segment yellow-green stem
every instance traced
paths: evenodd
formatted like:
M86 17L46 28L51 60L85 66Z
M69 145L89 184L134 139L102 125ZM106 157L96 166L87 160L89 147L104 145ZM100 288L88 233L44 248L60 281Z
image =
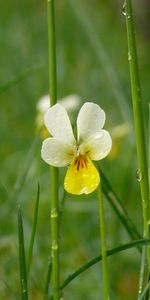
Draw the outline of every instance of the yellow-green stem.
M59 222L58 217L59 219L58 204L58 185L59 187L58 178L58 171L55 167L51 167L50 181L51 193L50 197L51 203L51 245L52 267L52 280L53 296L53 300L58 300L59 298L59 238L58 240L59 232ZM48 32L49 54L49 81L50 95L50 99L51 105L52 105L56 104L57 100L57 87L56 64L56 51L55 32L55 28L54 5L54 1L52 0L48 0Z
M100 227L100 237L101 241L102 255L102 261L103 279L103 298L104 300L108 300L109 299L108 286L108 278L107 261L107 256L106 241L106 237L105 222L104 211L103 196L102 192L101 181L98 187L97 192L99 205L99 209Z
M144 227L144 237L147 238L149 237L149 223L148 225L150 215L149 214L149 208L150 210L149 201L149 196L148 173L148 168L146 150L145 136L142 109L141 89L140 84L137 54L135 37L134 28L134 23L132 11L132 7L131 0L126 0L124 7L124 13L126 17L127 36L128 44L128 56L130 71L131 86L132 94L133 111L134 117L135 131L137 151L138 165L138 179L140 183L141 196L142 202L143 211ZM148 247L148 260L150 265L150 252Z

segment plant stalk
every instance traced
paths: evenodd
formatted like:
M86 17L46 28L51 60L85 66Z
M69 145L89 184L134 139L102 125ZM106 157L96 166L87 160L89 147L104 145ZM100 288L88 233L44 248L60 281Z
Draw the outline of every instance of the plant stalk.
M108 277L107 262L107 258L106 241L106 237L105 222L104 211L103 196L102 192L101 181L97 189L97 192L99 205L99 209L100 225L100 236L101 240L102 256L102 261L103 279L103 294L104 300L108 300L109 299L108 288Z
M132 11L132 7L131 0L126 0L124 8L125 9L124 13L126 17L127 36L128 44L128 56L130 71L130 75L132 95L133 110L135 130L136 142L137 151L138 167L138 181L140 182L140 186L142 205L143 210L144 230L144 238L149 238L149 213L150 209L149 202L149 196L148 173L148 168L146 150L145 136L144 127L144 123L143 119L142 108L141 89L140 84L138 64L136 44L134 28L134 23ZM150 266L150 250L148 246L147 257Z
M59 223L58 200L58 178L59 174L58 173L58 169L54 167L51 167L50 171L51 171L50 177L51 199L51 245L52 267L52 280L53 296L53 300L58 300L59 298ZM55 31L55 27L54 4L54 0L48 0L48 33L49 55L49 83L50 93L51 105L55 105L57 101L57 86L56 63L56 52Z

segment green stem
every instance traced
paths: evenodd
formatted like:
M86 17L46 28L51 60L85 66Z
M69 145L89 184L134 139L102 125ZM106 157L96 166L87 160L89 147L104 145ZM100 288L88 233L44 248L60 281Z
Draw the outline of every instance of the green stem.
M142 109L141 91L139 75L138 64L136 45L134 29L134 23L132 11L132 7L131 0L125 0L125 5L126 25L127 29L128 51L128 56L130 71L131 86L132 94L133 111L134 117L135 130L136 140L137 151L138 165L138 179L140 183L141 196L142 202L143 211L144 229L144 237L149 237L148 221L149 221L149 197L148 174L148 167L146 153L145 135L143 118ZM148 260L150 265L150 252L148 249Z
M58 205L58 171L55 167L51 167L51 179L50 177L51 183L51 244L52 266L52 280L53 294L53 298L54 300L58 300L59 298L59 243L58 238L59 234ZM48 0L48 32L49 54L49 83L50 93L51 105L52 105L56 104L57 100L57 87L56 64L56 51L55 32L55 28L54 5L54 1L52 0Z
M149 281L144 290L139 299L140 300L141 300L145 299L146 300L145 298L146 294L148 291L150 287L150 281Z
M103 290L104 300L108 300L109 299L108 288L108 277L107 262L107 258L106 241L105 222L104 215L104 211L103 196L102 192L101 181L98 187L97 191L99 206L100 224L100 234L101 238L102 256L102 260L103 278Z
M40 186L38 182L38 184L37 196L36 201L34 214L33 223L32 230L30 240L29 246L29 250L27 262L27 273L29 279L29 275L30 269L33 253L33 249L35 238L37 223L38 214L39 202L40 190Z
M142 237L136 228L129 216L122 202L118 196L113 190L110 183L105 175L101 169L101 178L103 191L107 199L111 205L118 216L120 220L126 229L126 230L131 238L134 239L140 238ZM100 171L100 168L99 169Z
M138 300L140 300L142 291L143 290L144 280L145 269L146 253L146 249L144 246L142 250L141 263L140 274L139 281L139 285L138 296Z
M51 259L49 259L48 264L48 269L46 278L45 291L44 296L44 300L48 300L49 298L50 283L51 279L51 277L52 263ZM64 205L66 196L66 192L64 189L62 197L60 204L59 211L59 226L61 226L61 224L63 209Z
M24 237L23 224L21 210L19 206L18 208L18 231L19 249L19 258L20 270L20 274L21 292L21 300L28 300L28 289L27 282L26 265L25 253L24 242Z

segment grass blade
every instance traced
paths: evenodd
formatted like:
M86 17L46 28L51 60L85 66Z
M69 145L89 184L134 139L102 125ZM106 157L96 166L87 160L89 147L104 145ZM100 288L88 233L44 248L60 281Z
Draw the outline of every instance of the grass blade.
M35 237L37 222L38 213L39 203L40 190L40 186L38 182L37 196L35 206L34 216L33 223L32 231L29 245L29 249L27 263L27 272L29 278L29 276L30 268L32 259L33 249Z
M150 281L149 281L144 290L140 297L139 296L138 300L143 300L145 298L145 299L146 300L150 299L146 297L146 299L145 297L147 292L148 292L148 291L150 287Z
M35 157L35 153L37 149L39 138L40 137L36 136L33 141L33 142L30 147L23 165L21 169L21 172L19 172L18 176L14 185L13 190L11 197L11 201L12 205L10 205L10 210L13 210L15 208L14 203L14 201L18 201L18 197L20 192L23 187L28 174L34 158Z
M21 81L23 80L34 73L42 68L42 65L40 65L38 66L32 67L26 70L21 72L16 76L10 80L0 85L0 94L4 92L13 87Z
M145 296L145 300L149 300L150 298L150 285L149 288L146 289ZM147 287L150 282L150 269L148 272L147 285ZM145 289L144 288L144 290L145 290ZM144 294L144 291L143 292Z
M108 280L108 268L107 253L106 232L105 217L104 206L103 195L101 181L100 179L100 183L97 189L97 194L99 209L99 219L100 233L100 237L102 256L102 262L103 286L103 298L104 300L108 300L109 298Z
M107 250L107 255L108 257L113 255L114 254L119 253L128 249L135 248L133 247L145 246L150 245L150 239L143 239L141 240L137 240L120 246L113 248L109 250ZM102 256L100 253L100 255L94 258L85 264L76 271L67 277L66 279L61 286L61 290L62 290L74 279L88 269L94 265L98 262L102 260Z
M102 171L101 169L100 171L101 175L102 183L103 190L106 197L113 208L118 216L120 220L126 229L131 238L136 239L142 238L139 232L137 230L135 226L129 217L127 212L123 206L119 198L113 190L108 180Z
M25 252L24 245L24 241L23 224L21 211L19 206L18 208L18 231L19 249L19 258L20 270L20 274L21 292L21 299L24 300L28 300L28 295L27 282L26 269Z
M143 288L144 280L145 269L146 257L146 249L144 246L142 250L141 263L140 274L139 281L139 285L138 296L138 300L140 300Z

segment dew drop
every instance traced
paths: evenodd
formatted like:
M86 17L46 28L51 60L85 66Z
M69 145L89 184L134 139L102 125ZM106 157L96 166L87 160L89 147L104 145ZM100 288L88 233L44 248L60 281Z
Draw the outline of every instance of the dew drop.
M123 5L122 12L123 15L126 16L126 0Z
M122 12L122 13L125 17L126 15L129 20L131 17L130 15L127 15L126 8L126 0L123 5Z
M132 58L131 54L132 53L128 52L128 60L130 61Z
M53 208L51 211L51 215L50 213L51 218L57 218L58 217L58 213L56 209L57 208Z
M52 242L52 250L54 251L58 250L58 245L56 240L55 240L53 241Z
M142 180L142 176L141 171L139 168L136 172L136 177L139 182Z

